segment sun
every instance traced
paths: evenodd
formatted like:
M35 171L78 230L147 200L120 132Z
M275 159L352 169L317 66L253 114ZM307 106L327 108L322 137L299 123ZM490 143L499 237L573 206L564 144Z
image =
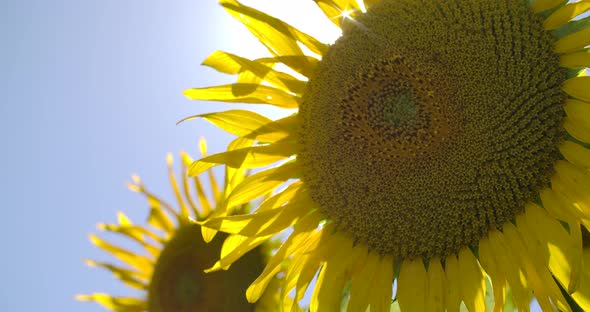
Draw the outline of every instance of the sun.
M100 267L109 271L123 284L139 291L141 295L137 297L124 297L103 293L95 293L88 295L77 295L77 299L83 301L93 301L112 311L188 312L197 311L273 311L277 305L279 279L273 279L271 287L262 300L254 304L248 303L244 295L247 286L262 272L268 256L272 250L272 243L264 243L246 254L228 270L208 274L203 271L214 264L220 251L233 241L225 241L227 234L203 229L191 220L202 220L212 215L226 215L215 208L224 191L231 191L231 186L226 183L219 184L212 172L208 172L206 181L198 177L190 180L186 175L186 166L193 161L187 153L181 153L182 164L180 184L173 170L173 157L169 154L167 158L170 182L176 199L176 206L163 200L146 188L138 176L133 175L133 183L129 184L130 189L145 196L149 205L149 217L146 225L135 224L121 211L118 215L118 224L99 224L98 228L135 243L140 248L130 249L115 245L95 235L90 236L91 242L116 258L120 263L110 263L91 260L85 260L86 264L91 267ZM205 234L212 241L208 244L200 237ZM231 176L237 181L243 178L239 173ZM206 152L203 140L200 146L204 156ZM207 184L212 191L212 195L204 191ZM244 206L237 211L248 208Z
M216 267L229 265L252 246L292 227L292 231L255 282L245 292L250 302L257 301L273 275L286 266L281 292L286 310L301 299L315 275L310 311L339 311L344 289L349 289L348 311L387 311L394 297L403 311L457 311L462 304L470 311L485 311L486 279L491 283L496 312L503 308L508 290L518 309L526 311L533 295L544 310L570 310L569 296L584 309L590 309L590 281L583 269L581 227L590 228L590 79L584 75L590 63L590 17L578 17L590 10L590 1L569 2L556 0L518 1L475 0L455 1L423 0L385 0L379 1L315 0L325 17L340 28L343 34L333 43L327 44L270 15L232 0L221 0L221 5L259 39L272 56L249 59L218 50L203 63L225 74L237 75L237 83L185 90L190 99L243 103L267 104L297 112L275 121L249 110L234 110L198 115L237 137L224 152L196 160L188 170L193 176L220 164L235 170L259 169L226 194L222 209L230 211L244 203L272 194L251 213L212 218L197 224L234 235L248 237L250 241L227 248ZM395 295L392 282L398 281Z

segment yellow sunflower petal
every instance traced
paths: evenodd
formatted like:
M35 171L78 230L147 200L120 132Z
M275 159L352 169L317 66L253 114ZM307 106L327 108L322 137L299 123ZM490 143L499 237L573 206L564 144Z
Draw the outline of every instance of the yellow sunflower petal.
M581 68L590 67L590 51L585 51L583 52L577 52L561 55L560 60L560 66L568 68Z
M536 256L546 262L552 273L562 284L564 284L569 293L574 292L578 285L581 269L581 265L582 249L581 242L572 237L564 227L557 220L553 218L543 209L535 204L530 203L525 207L525 214L517 217L517 224L521 225L526 229L521 231L521 235L527 244ZM575 224L576 228L579 229L579 225Z
M189 181L189 177L186 174L188 166L193 161L188 161L188 155L184 151L180 151L181 163L181 173L182 189L184 197L190 208L192 213L192 216L196 216L198 219L203 218L203 214L197 207L193 199L192 190L192 186Z
M141 227L134 226L131 222L122 212L118 212L118 217L120 225L108 224L103 224L101 223L97 225L97 229L120 233L136 241L141 242L144 240L144 234L139 228Z
M170 218L170 217L164 210L167 205L160 200L154 197L150 196L148 198L148 203L150 207L150 212L148 218L148 223L156 228L163 230L165 232L165 236L169 235L169 233L172 233L175 227L174 222Z
M196 118L202 118L210 122L216 126L232 134L245 137L245 138L262 142L275 142L285 138L293 134L290 128L294 123L294 116L287 117L274 121L256 113L246 110L227 110L229 111L201 114L188 117L180 121L181 122Z
M244 138L254 140L261 142L275 143L284 139L286 140L290 137L295 136L297 127L299 121L296 115L292 115L274 121L270 123L264 125L243 136Z
M164 242L164 239L158 236L146 228L139 226L132 225L120 226L108 224L99 224L98 229L120 234L130 239L139 244L145 249L153 256L156 256L160 251L160 247L152 244L147 241L143 236L148 236L152 239L160 244Z
M295 256L297 257L301 257L302 265L299 275L297 276L295 300L298 301L302 300L307 289L311 283L315 275L321 264L321 259L318 253L303 253ZM310 243L308 247L312 247L320 241L321 235L323 233L317 232L310 234Z
M555 218L565 221L572 220L577 220L578 215L569 209L565 208L563 203L560 200L556 193L550 188L547 188L540 191L540 194L543 206L547 211L550 214Z
M561 180L568 189L567 191L563 191L562 193L567 196L583 211L586 218L590 217L590 193L586 190L590 190L590 176L583 172L578 168L566 161L558 161L555 165L555 169Z
M558 197L563 209L567 211L571 214L576 216L582 223L588 219L588 215L590 215L590 212L586 206L583 201L581 201L577 191L574 190L571 185L571 182L564 178L560 175L554 175L551 180L552 188L553 193Z
M586 28L584 29L565 36L559 39L555 44L554 51L557 53L565 53L577 51L582 49L590 44L590 28Z
M98 247L110 253L117 258L139 271L148 272L152 272L150 271L154 264L153 261L143 256L136 253L117 246L111 244L101 239L94 235L89 235L91 242Z
M567 80L563 83L562 88L565 92L571 96L582 100L586 102L590 102L590 76L583 76L571 78ZM587 36L590 37L590 31ZM586 103L586 105L590 105L590 104Z
M569 118L573 124L575 124L578 129L585 132L590 133L590 103L583 102L578 100L568 99L565 104L565 110ZM583 77L588 79L588 88L590 88L590 77ZM590 96L590 89L588 92Z
M461 289L463 300L469 311L476 312L485 312L485 292L486 288L484 275L475 257L469 248L464 248L459 253L458 262L461 269Z
M175 227L174 222L170 219L170 215L177 216L176 211L167 203L147 190L142 184L140 179L137 175L133 175L132 178L135 184L128 184L128 188L132 191L141 193L145 195L148 201L148 204L150 208L150 214L148 218L148 223L153 226L164 231L166 237Z
M303 185L300 181L291 184L282 191L270 197L263 202L255 211L260 212L277 208L292 200L298 200L297 197L301 195L308 196L306 190Z
M451 312L455 312L459 311L460 305L462 300L461 287L461 282L460 278L461 272L458 259L455 255L449 255L445 260L445 269L446 279L448 283L447 286L446 298L445 302L447 311Z
M248 252L259 246L270 238L270 236L250 237L239 235L229 235L224 242L219 259L213 266L205 270L206 273L222 270L226 270L237 260Z
M118 221L121 226L129 226L134 224L132 222L123 212L119 211L118 213L117 211L117 219Z
M225 166L225 187L222 194L227 194L231 193L236 186L244 179L247 173L247 169L251 169L249 167L245 166L242 168L239 164L244 161L242 157L249 157L246 155L235 155L241 153L238 151L246 151L247 148L257 148L263 146L269 146L268 144L260 145L254 145L255 140L244 137L239 137L232 141L231 141L227 148L227 152L232 152L238 159L233 161L238 161L235 165ZM220 209L215 209L224 215L227 215L227 211L220 211ZM254 167L265 166L263 165L254 165ZM190 174L190 166L189 168L189 176ZM202 161L203 159L198 160Z
M299 164L293 163L289 163L274 168L259 172L244 179L244 181L238 185L228 197L226 201L227 206L232 207L249 202L252 200L260 197L271 192L278 187L297 174L299 169Z
M526 248L518 229L511 223L506 223L504 227L504 234L506 237L506 242L512 253L518 257L525 270L527 278L535 292L535 296L541 307L546 311L553 309L552 301L562 309L569 306L566 301L550 273L541 260L531 255L529 250Z
M191 116L183 119L181 122L197 118L202 118L210 122L216 126L234 135L241 136L248 134L257 129L272 122L270 119L257 113L247 110L228 110L228 111L209 113Z
M287 65L291 69L305 77L310 78L313 74L320 60L310 56L300 55L281 55L283 56L278 56L263 58L256 59L256 61L265 64L270 65L274 65L280 63Z
M281 270L280 264L286 259L284 252L275 254L269 263L265 268L263 272L250 286L246 291L246 295L248 302L253 303L257 301L261 297L272 278L274 276ZM273 259L277 259L274 262Z
M566 222L569 228L569 236L571 240L571 245L576 246L582 246L582 236L580 224L578 217L579 211L566 202L565 202L552 190L548 188L541 191L540 193L543 206L551 216L559 220ZM574 256L574 261L569 262L573 265L571 277L574 285L568 286L572 282L561 280L566 285L566 288L573 289L579 287L579 279L581 267L580 258L576 259L575 258L580 256L581 250L573 249L571 253L570 257ZM584 218L581 223L588 223ZM559 244L553 247L558 248Z
M328 18L334 23L339 27L343 18L356 12L360 11L357 0L315 0L316 3Z
M182 94L193 100L220 101L230 103L243 103L268 104L283 108L297 108L300 103L300 98L279 89L273 87L249 83L236 83L232 84L201 88L194 88L185 90Z
M299 148L296 144L290 143L273 143L275 144L243 148L217 154L212 155L201 159L191 164L188 172L189 176L195 176L217 165L224 164L233 168L240 168L244 169L261 167L289 157L297 152Z
M347 311L351 312L358 311L365 311L369 304L368 300L371 289L365 286L374 281L380 259L380 255L374 252L369 252L365 246L366 256L365 261L362 262L362 267L358 270L353 271L350 293L350 299L348 303ZM355 248L358 250L361 248Z
M290 261L290 265L286 268L286 272L283 285L281 291L281 299L283 302L283 311L291 311L296 302L300 300L303 297L298 297L297 293L301 291L298 289L295 296L294 300L289 300L287 299L290 292L297 287L298 280L302 277L303 271L307 264L309 257L311 256L303 252L303 253L294 254Z
M239 83L251 83L262 84L267 83L282 90L295 95L300 96L304 93L306 87L306 83L286 73L270 69L260 69L256 70L254 68L250 70L245 70L239 73L237 81ZM252 65L253 68L256 65Z
M94 301L100 304L107 309L114 311L121 312L143 312L147 308L146 305L145 300L129 297L113 297L107 294L101 293L97 293L90 295L82 295L76 296L76 299L82 301Z
M564 117L563 127L567 132L569 134L573 137L578 140L586 143L590 143L590 132L588 132L578 124L570 118L566 117L565 119Z
M556 29L564 25L571 20L577 16L589 10L590 10L590 1L586 0L581 0L581 1L570 3L560 8L554 12L544 21L543 25L547 30L551 30Z
M303 52L296 42L300 42L316 54L323 55L327 49L327 45L320 42L313 37L306 34L294 28L280 20L252 8L243 5L237 1L233 0L221 0L220 3L229 13L244 24L260 41L274 55L280 56L283 55L303 55Z
M586 270L585 269L581 277L580 284L577 291L571 295L576 302L582 309L584 311L590 311L590 271ZM590 249L586 248L583 252L583 260L585 264L590 263Z
M490 277L493 289L494 307L494 312L499 312L503 311L506 298L506 279L505 274L498 266L496 262L495 255L488 237L484 237L479 242L479 261L489 277Z
M342 291L349 276L355 257L348 252L352 249L352 240L345 237L343 235L335 234L331 246L329 246L331 252L327 252L328 257L320 272L317 280L317 284L311 298L310 307L310 311L314 312L319 311L340 311L339 307L342 297Z
M317 227L319 221L314 214L307 214L294 228L293 233L289 236L276 253L272 256L264 270L261 274L250 286L246 292L246 296L249 302L256 302L260 297L273 277L281 270L281 264L293 253L298 251L296 250L304 249L309 245L315 242L313 232Z
M211 228L228 233L243 235L249 237L270 235L282 230L296 221L301 214L301 206L312 202L307 203L293 202L276 209L251 214L239 215L209 219L201 224L202 226Z
M536 13L547 10L551 9L559 5L564 2L561 0L537 0L531 5L531 9Z
M209 182L209 186L214 200L218 200L220 198L221 192L216 178L214 172L210 170L211 171L207 171L207 174ZM207 152L207 146L206 141L204 138L200 138L199 142L199 146L200 152L202 157L206 157L208 155ZM200 181L196 176L195 179L195 183L200 186ZM229 147L227 148L231 147L231 143Z
M529 311L530 294L527 288L526 280L524 276L524 270L519 263L519 259L511 250L502 234L498 231L493 230L489 235L489 241L492 252L495 256L496 264L498 268L498 272L503 272L505 275L510 287L513 299L519 311Z
M190 215L190 213L184 199L181 194L180 188L176 178L176 174L174 173L173 164L173 155L169 153L167 155L167 160L168 172L169 180L173 190L173 192L177 201L177 204L179 208L178 212L175 211L175 214L181 222L185 222ZM182 172L183 177L185 172Z
M418 259L414 260L406 260L402 262L398 280L398 285L397 296L399 304L401 310L406 311L426 311L426 305L428 285L428 276L422 259Z
M443 269L439 258L430 259L427 275L428 273L428 294L426 300L426 311L440 312L444 311L445 301L445 294L447 285L446 280L445 274Z
M394 260L392 255L384 255L380 259L377 270L378 273L374 279L375 287L369 294L369 302L371 311L389 311L392 299L392 286L394 275Z
M245 83L259 83L265 81L276 87L286 91L299 94L304 92L306 83L286 73L277 71L259 62L245 58L229 53L221 51L217 51L209 55L202 64L213 68L221 72L229 74L239 74L238 82Z
M199 217L204 217L208 216L211 212L212 208L200 178L197 176L193 177L194 187L194 191L196 192L197 198L199 204L200 210L194 209L195 215ZM187 167L195 161L185 152L181 152L181 156L183 163L183 172L187 172ZM219 192L217 189L218 188L217 183L214 179L212 172L209 171L212 177L211 184L212 193ZM188 194L190 193L187 178L185 189L186 194L187 192L186 198L192 202L192 196ZM183 176L188 177L185 173ZM192 206L196 206L193 202Z
M150 276L144 272L140 272L126 269L107 263L90 260L86 259L85 264L90 267L100 267L105 269L109 271L118 279L130 287L143 290L147 290L148 287L147 280Z
M590 176L584 171L572 164L566 161L561 160L556 162L555 169L561 177L572 183L570 186L575 190L579 190L581 194L586 193L583 191L590 189ZM579 198L586 203L590 203L590 197L586 195Z
M590 169L590 150L576 143L569 141L565 141L560 145L560 150L562 154L567 160L575 165L579 166L583 168Z

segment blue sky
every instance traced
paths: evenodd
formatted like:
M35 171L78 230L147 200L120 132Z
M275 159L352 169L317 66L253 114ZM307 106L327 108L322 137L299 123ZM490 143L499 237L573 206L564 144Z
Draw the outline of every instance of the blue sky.
M0 291L1 311L105 311L96 304L75 302L74 294L99 291L129 295L128 290L116 282L108 272L83 266L82 258L105 260L111 259L88 242L87 234L94 232L97 222L114 222L117 210L125 211L137 224L145 219L146 205L142 197L127 190L125 185L132 173L138 173L151 190L169 199L171 195L166 178L165 154L183 149L195 155L199 136L207 136L211 151L221 151L231 137L202 121L192 121L176 126L176 122L184 117L208 111L228 109L230 105L210 104L187 100L180 92L187 88L228 82L232 79L199 65L209 53L219 49L248 56L266 53L240 24L232 19L214 0L141 1L137 0L57 0L53 1L9 0L0 2L0 88L3 98L0 108L0 138L2 143L0 191L2 195L3 213L0 241L3 248L0 260L0 271L3 281ZM269 10L297 17L293 11L284 11L286 1L276 1ZM315 17L320 16L310 0L306 7ZM309 23L302 28L311 32L319 28Z

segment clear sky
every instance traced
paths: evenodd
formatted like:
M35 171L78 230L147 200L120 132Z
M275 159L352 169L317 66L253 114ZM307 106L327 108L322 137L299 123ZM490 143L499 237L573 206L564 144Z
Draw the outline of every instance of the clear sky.
M181 93L182 89L229 82L230 78L199 65L209 53L219 49L247 56L260 56L265 52L242 26L231 18L214 0L179 0L175 1L135 0L0 0L0 91L2 95L0 106L0 141L2 145L0 156L2 213L0 271L0 311L105 311L96 304L75 302L74 294L98 291L122 294L130 294L107 271L85 267L82 258L105 260L111 259L88 242L87 234L94 232L97 222L114 222L117 210L125 211L137 224L145 219L147 208L143 197L127 190L125 184L132 173L138 173L151 189L169 199L171 194L166 179L165 154L183 149L196 154L199 136L207 136L212 151L221 151L231 138L203 121L192 121L176 126L176 122L184 117L208 111L228 109L230 105L210 104L186 100ZM269 10L302 25L303 30L333 39L335 29L319 27L309 21L321 16L311 0L251 0L244 3L271 4Z

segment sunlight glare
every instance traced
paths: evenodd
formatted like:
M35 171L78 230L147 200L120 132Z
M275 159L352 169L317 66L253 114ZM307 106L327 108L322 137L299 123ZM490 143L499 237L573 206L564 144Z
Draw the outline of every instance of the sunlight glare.
M255 8L280 19L292 26L304 32L313 36L319 40L326 43L333 43L341 34L340 29L330 21L326 17L313 1L289 0L275 0L271 1L265 0L243 0L242 3Z
M341 34L341 30L328 19L313 1L289 0L241 0L240 2L263 12L267 14L278 18L290 25L316 38L320 41L325 43L332 44ZM227 52L233 53L252 59L271 56L270 52L251 34L241 25L242 29L233 31L230 36L232 44L236 48ZM266 116L274 119L287 116L296 113L297 109L281 109L273 107L269 105L261 105L254 110ZM285 66L276 66L275 70L284 71L300 79L306 79ZM301 46L305 53L309 55L316 55L305 47ZM348 18L352 11L343 11L343 18Z

